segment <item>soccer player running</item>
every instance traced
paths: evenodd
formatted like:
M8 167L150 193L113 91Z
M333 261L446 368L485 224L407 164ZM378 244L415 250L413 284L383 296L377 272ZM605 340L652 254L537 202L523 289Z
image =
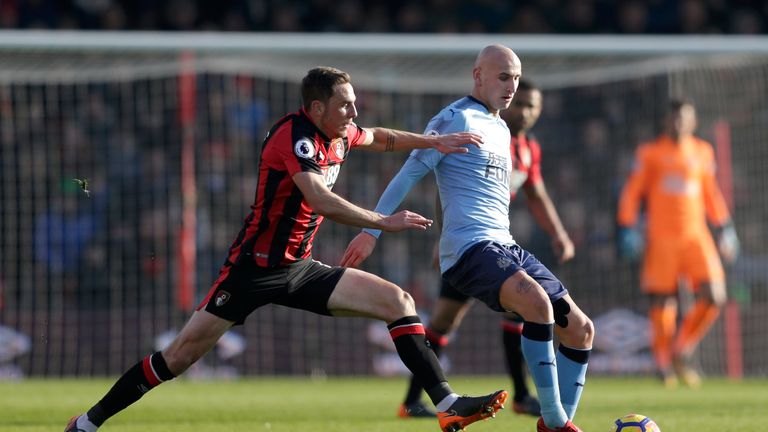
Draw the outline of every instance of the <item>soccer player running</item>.
M152 388L179 375L213 347L218 339L233 325L242 324L248 315L260 306L272 303L332 316L363 316L385 320L401 360L424 385L440 416L441 430L452 432L478 420L494 415L503 405L508 395L503 390L483 397L458 396L450 387L435 355L427 346L422 325L415 311L413 299L397 286L372 274L354 269L327 266L311 258L312 243L319 226L326 217L340 223L388 231L428 228L432 221L407 210L389 216L357 207L330 191L351 148L387 151L432 147L439 153L466 153L468 144L479 145L483 140L475 133L461 133L427 136L383 128L360 128L353 121L357 115L354 92L348 74L335 68L319 67L308 71L301 84L302 107L298 112L286 115L273 126L263 143L258 171L259 178L255 201L212 288L177 337L163 350L147 356L124 373L102 399L85 413L70 420L65 432L93 432L108 419L136 401Z
M521 79L509 108L501 111L500 116L506 123L512 135L510 146L512 165L510 176L510 195L513 200L520 189L524 192L529 210L535 220L551 237L553 251L558 262L562 263L574 258L574 246L563 225L546 189L541 173L541 148L535 137L529 132L539 118L542 108L542 93L532 82ZM531 393L528 387L525 361L521 349L522 318L517 313L509 312L504 315L502 322L502 341L504 346L507 369L512 380L514 390L512 408L518 414L540 415L540 402ZM472 298L453 287L448 281L442 280L439 296L432 310L426 332L426 337L438 357L449 341L449 335L458 328L473 302ZM421 402L422 387L412 375L405 398L397 413L402 418L421 417L434 417L434 413ZM438 195L436 223L442 227L441 207Z
M515 311L523 317L522 349L541 402L541 415L536 426L539 432L560 431L576 432L581 430L572 423L583 388L594 331L592 322L576 305L561 282L533 256L516 244L509 231L510 171L512 167L509 130L498 112L508 107L517 88L522 69L520 59L506 46L492 45L482 49L473 68L473 88L471 94L447 106L428 123L426 135L463 131L471 131L485 136L481 147L470 147L468 153L445 155L429 150L414 151L380 198L376 211L385 214L392 213L417 181L430 171L435 173L442 206L443 224L440 240L440 266L443 278L464 294L481 300L494 310L501 312ZM342 263L357 267L373 250L380 231L367 230L354 238L345 252ZM561 344L555 353L552 337L556 331Z
M651 299L649 314L652 332L651 343L657 369L665 386L676 387L680 378L687 386L696 387L700 386L700 377L688 364L689 357L717 318L726 298L725 277L718 250L726 260L733 261L737 255L739 243L727 206L716 181L713 147L693 134L697 125L695 106L689 101L674 99L668 102L662 134L655 140L638 147L635 157L635 166L622 191L618 210L619 240L618 247L620 255L631 260L642 254L643 240L635 227L643 200L647 211L646 246L642 265L641 288ZM695 304L683 318L679 330L677 326L677 289L680 278L687 282L696 296ZM707 218L715 228L717 247L707 225Z

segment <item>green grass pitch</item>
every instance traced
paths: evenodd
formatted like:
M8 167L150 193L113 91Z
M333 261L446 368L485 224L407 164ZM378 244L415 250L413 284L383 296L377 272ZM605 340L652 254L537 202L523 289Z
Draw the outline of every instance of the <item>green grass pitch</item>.
M246 378L235 381L191 381L183 379L163 385L149 393L139 402L111 419L101 430L108 432L221 432L391 432L440 431L435 420L401 420L394 415L405 388L405 379L363 377L314 380L299 377L283 378ZM720 379L707 379L700 390L685 389L666 390L651 378L617 378L589 377L576 422L585 432L608 432L613 419L630 412L639 412L655 419L664 432L764 432L768 427L768 379L752 379L736 382ZM38 432L61 431L69 417L84 410L104 394L114 381L105 379L35 380L0 382L0 432ZM474 424L467 429L472 432L535 431L535 419L512 414L508 408L494 419ZM487 377L451 376L451 384L457 392L476 395L510 387L506 377Z

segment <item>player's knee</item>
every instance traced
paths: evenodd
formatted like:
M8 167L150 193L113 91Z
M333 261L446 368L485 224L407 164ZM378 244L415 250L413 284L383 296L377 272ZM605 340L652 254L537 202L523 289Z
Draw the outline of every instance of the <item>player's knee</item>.
M595 334L595 330L594 325L591 319L584 315L584 320L581 326L581 331L582 337L583 347L591 347L594 339Z
M388 290L384 302L386 309L386 318L393 320L406 316L416 315L415 307L415 303L411 295L398 287L393 285L393 289Z
M519 271L505 281L502 285L499 295L499 301L502 307L508 311L513 310L518 311L524 318L527 321L538 323L549 323L553 322L554 318L552 305L548 296L544 289L534 280L523 271Z
M415 313L415 302L412 296L408 293L402 290L398 294L398 299L402 307L406 309Z
M593 322L585 314L571 314L567 327L562 328L558 334L562 343L569 347L579 349L591 349L594 338L595 330Z
M552 322L554 319L554 313L551 302L549 300L546 296L538 296L534 295L529 298L525 314L526 320L536 322Z

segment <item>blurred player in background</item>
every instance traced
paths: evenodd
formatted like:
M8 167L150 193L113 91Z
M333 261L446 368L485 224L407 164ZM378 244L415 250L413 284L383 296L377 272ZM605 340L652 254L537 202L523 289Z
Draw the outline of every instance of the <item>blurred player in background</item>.
M535 125L541 113L543 100L541 91L530 81L521 79L509 108L500 112L501 118L506 122L512 137L510 145L512 164L510 175L510 195L513 200L521 188L524 193L529 210L534 219L551 238L554 255L561 264L574 257L574 245L564 227L544 184L541 173L541 149L538 141L529 131ZM540 405L538 399L532 395L528 387L525 361L521 349L522 317L514 312L505 313L502 323L502 337L505 353L507 369L512 380L514 392L512 407L517 414L540 415ZM457 290L447 280L442 280L439 296L432 310L426 334L432 348L439 356L449 341L449 335L457 329L473 303L473 299ZM419 417L430 417L436 415L421 400L422 389L415 377L411 377L405 399L397 414L402 418ZM442 228L441 204L438 197L436 205L438 225Z
M510 148L511 137L508 127L498 114L512 103L522 71L520 60L512 50L500 45L491 45L480 51L473 68L473 88L471 94L448 105L428 123L426 135L460 131L475 131L485 137L480 148L470 147L468 153L445 156L433 151L414 151L384 192L375 210L385 214L392 213L416 183L430 171L434 171L440 195L443 223L440 239L440 266L443 278L464 295L480 299L497 312L517 311L524 319L521 340L522 350L541 401L541 415L537 424L537 432L577 432L581 430L572 423L584 385L588 359L594 335L593 323L576 305L561 282L539 261L515 242L509 231L510 179L513 164ZM366 230L353 239L342 258L342 265L357 266L373 252L380 231ZM553 342L556 331L560 344L556 355Z
M726 300L725 276L718 252L728 261L734 260L738 252L739 242L726 205L715 176L715 160L712 145L694 136L697 125L696 109L690 101L674 99L668 103L662 134L655 140L637 148L633 171L622 191L618 211L619 237L619 255L629 259L637 258L642 253L643 241L636 228L641 206L645 202L647 217L646 241L641 280L642 290L651 296L649 315L652 328L652 348L657 368L665 385L675 387L679 379L691 387L700 386L700 377L688 364L689 357L715 321ZM681 277L696 294L696 302L683 318L679 330L677 326L677 290ZM716 243L710 232L706 219L714 226Z
M385 320L401 360L423 383L439 414L441 430L451 432L491 415L503 407L508 392L500 391L484 397L458 396L449 386L436 356L427 346L424 329L416 313L413 299L397 286L376 276L359 270L328 266L312 259L311 252L313 239L324 217L349 225L392 231L427 228L433 221L406 210L389 216L359 208L330 191L351 148L358 147L380 152L434 147L439 153L468 152L466 144L479 144L482 140L477 134L461 133L438 136L426 136L383 128L360 128L353 121L357 115L354 92L348 74L335 68L319 67L309 71L303 80L301 90L303 106L298 112L286 115L273 126L264 141L258 168L259 180L254 203L241 231L232 246L218 278L187 324L166 348L148 356L126 371L103 398L86 413L70 420L65 432L93 432L109 418L135 402L152 388L179 375L215 346L218 339L234 325L242 324L248 315L260 306L272 303L332 316L364 316Z

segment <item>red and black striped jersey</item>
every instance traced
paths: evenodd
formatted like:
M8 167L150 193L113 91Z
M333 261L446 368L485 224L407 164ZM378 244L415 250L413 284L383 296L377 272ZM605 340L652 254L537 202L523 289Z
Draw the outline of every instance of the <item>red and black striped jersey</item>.
M542 182L541 167L541 151L539 143L532 134L526 134L521 137L512 136L510 147L512 158L512 166L510 182L510 193L513 200L520 188L524 185L534 185Z
M347 138L328 139L314 124L303 109L298 112L286 115L271 128L263 143L258 170L258 185L251 213L246 218L242 229L230 249L229 261L233 263L241 262L245 259L252 259L259 267L274 267L287 264L310 257L313 239L324 217L314 212L293 180L294 175L301 172L322 174L329 189L333 186L350 149L365 141L366 131L353 123L347 129Z

